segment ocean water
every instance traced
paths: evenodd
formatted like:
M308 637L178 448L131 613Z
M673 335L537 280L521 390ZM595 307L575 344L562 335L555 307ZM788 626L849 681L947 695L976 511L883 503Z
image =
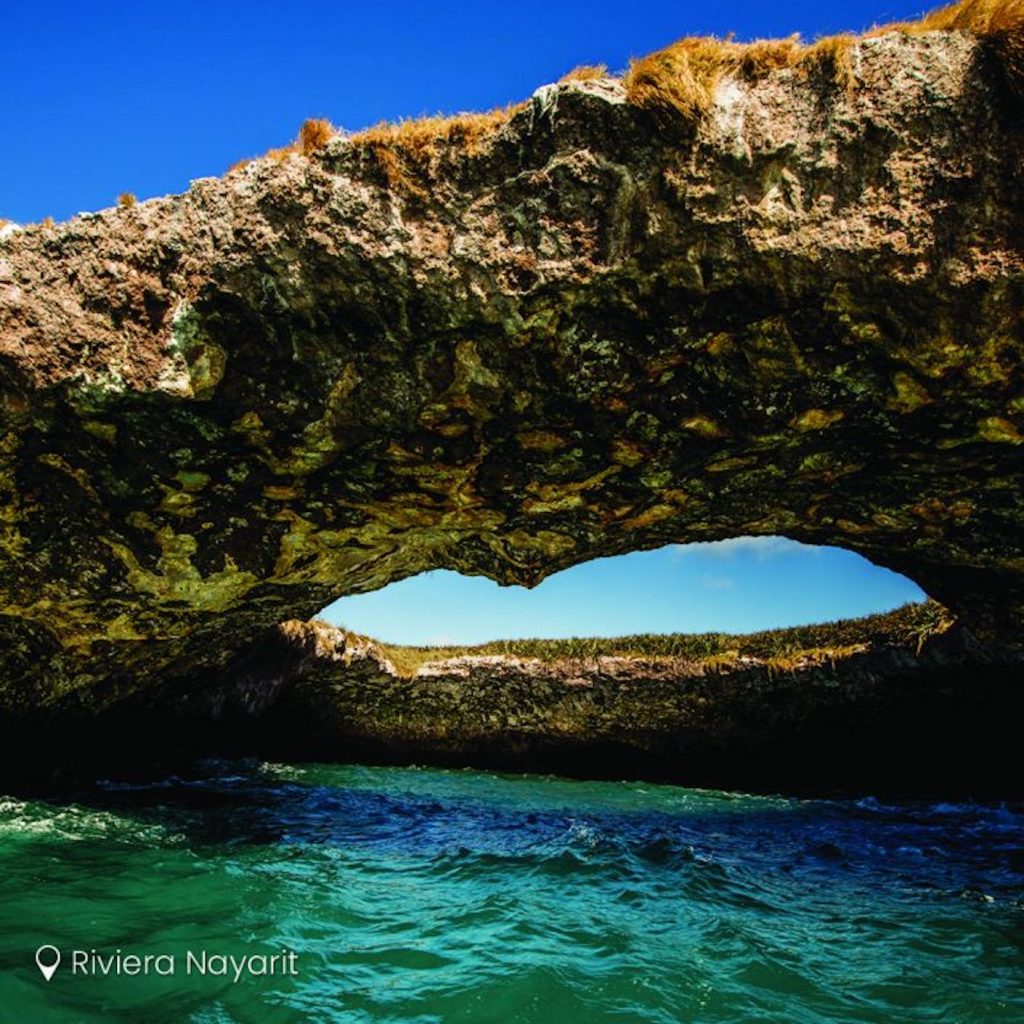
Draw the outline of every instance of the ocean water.
M789 1023L1024 1022L1024 810L1021 806L756 797L638 783L583 782L479 772L222 761L199 765L193 775L146 784L106 783L72 802L0 797L0 1020L28 1024L114 1022L225 1024L316 1022L768 1022ZM163 955L175 973L122 975L72 969L73 953ZM241 975L183 973L189 956L204 953L247 965ZM61 949L62 962L49 983L35 967L34 951L45 942ZM253 974L283 950L295 952L295 974Z

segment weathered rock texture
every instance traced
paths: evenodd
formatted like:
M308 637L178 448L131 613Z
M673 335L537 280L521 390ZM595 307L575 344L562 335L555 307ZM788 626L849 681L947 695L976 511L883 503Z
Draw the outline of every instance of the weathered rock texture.
M545 660L505 655L444 657L422 664L411 677L399 674L392 659L403 653L316 621L287 623L266 635L226 672L207 678L202 689L176 681L138 694L102 722L110 737L102 752L120 772L133 743L165 757L179 747L306 759L490 767L605 778L644 777L721 787L822 793L838 789L1019 795L1016 736L1024 695L1018 681L1024 658L1011 665L956 628L908 644L883 627L838 650L810 649L773 659L729 652L720 657L602 656Z
M1020 107L976 41L956 32L863 39L851 49L852 85L787 68L750 81L738 73L718 79L711 108L698 124L670 124L627 102L620 82L608 79L544 87L494 135L398 167L374 150L337 137L314 156L261 161L178 195L0 237L0 700L5 709L101 707L146 685L217 669L277 621L308 617L332 599L437 566L529 585L573 562L667 543L769 533L852 549L911 576L977 634L1017 643L1024 605L1022 199Z

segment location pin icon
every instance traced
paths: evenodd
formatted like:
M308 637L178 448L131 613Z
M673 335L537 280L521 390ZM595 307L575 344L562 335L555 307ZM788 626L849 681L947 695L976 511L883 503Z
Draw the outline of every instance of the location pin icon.
M35 961L45 980L49 982L59 966L61 958L60 950L55 946L47 944L38 948L35 955ZM45 960L52 960L50 964Z

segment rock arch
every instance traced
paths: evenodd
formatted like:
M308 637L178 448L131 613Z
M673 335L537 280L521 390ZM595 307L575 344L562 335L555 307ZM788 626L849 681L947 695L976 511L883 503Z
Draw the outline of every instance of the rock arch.
M703 121L680 133L628 102L620 82L604 79L545 87L480 146L447 145L413 189L389 176L378 155L339 136L317 153L257 161L175 196L14 232L0 238L0 634L4 649L0 693L5 709L110 701L146 683L216 669L277 621L308 616L334 598L435 566L526 584L583 559L675 542L769 533L845 547L910 576L985 639L1017 645L1024 598L1022 510L1022 134L1010 101L972 38L957 33L891 34L856 42L854 87L784 69L756 80L725 76Z

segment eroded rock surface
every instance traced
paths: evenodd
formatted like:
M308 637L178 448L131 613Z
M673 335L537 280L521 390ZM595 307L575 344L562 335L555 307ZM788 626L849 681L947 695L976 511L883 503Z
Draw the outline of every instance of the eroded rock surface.
M754 656L735 649L713 657L609 655L547 659L508 655L430 656L411 673L398 671L395 659L408 654L320 622L289 622L272 631L222 674L206 678L203 688L173 682L144 692L121 707L108 724L113 747L123 749L126 732L162 753L182 740L206 749L294 759L486 767L604 778L646 778L745 790L912 792L1019 795L1016 733L1024 699L1019 679L1024 657L1008 662L1003 648L992 651L960 629L939 630L921 641L903 640L879 617L877 625L841 649L803 648L781 657ZM779 636L787 644L798 639L794 631Z
M104 707L144 686L218 670L275 622L308 617L332 599L437 566L528 585L581 560L674 542L768 533L848 548L910 575L978 635L1017 644L1024 606L1022 288L1021 111L973 39L955 32L863 39L853 49L854 84L782 69L756 81L726 75L717 84L713 108L700 124L668 126L628 103L614 79L547 86L482 145L450 148L402 182L371 153L339 137L314 156L259 161L175 196L23 230L5 229L0 242L0 700L4 709Z

